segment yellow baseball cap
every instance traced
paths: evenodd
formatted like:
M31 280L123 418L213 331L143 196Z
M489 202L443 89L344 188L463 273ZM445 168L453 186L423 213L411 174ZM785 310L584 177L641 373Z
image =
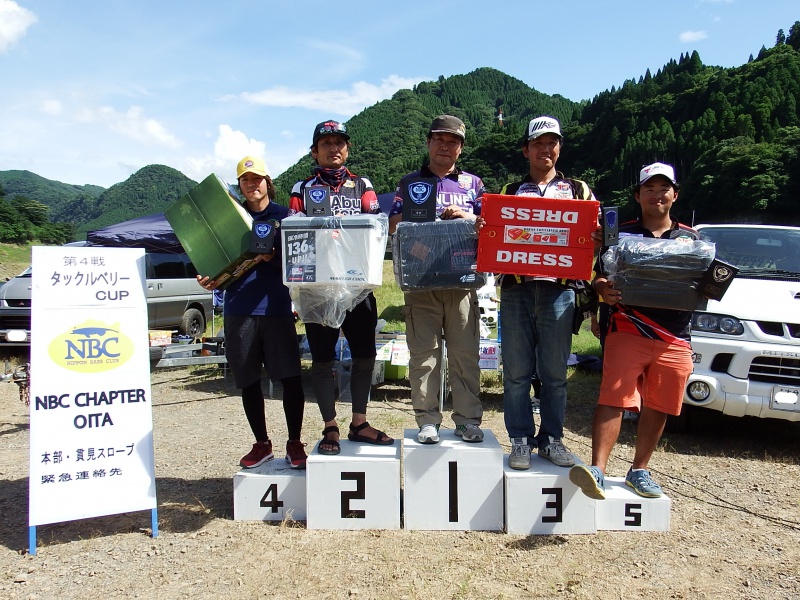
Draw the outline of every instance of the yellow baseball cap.
M270 175L264 160L258 157L250 156L245 156L237 165L237 180L245 173L253 173L260 176L266 177L270 177Z

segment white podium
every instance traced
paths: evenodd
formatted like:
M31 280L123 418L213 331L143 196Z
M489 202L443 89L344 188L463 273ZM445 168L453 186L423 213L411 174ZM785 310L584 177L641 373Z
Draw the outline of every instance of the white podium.
M296 521L306 520L306 476L304 470L292 469L283 457L275 458L252 469L243 469L234 475L234 520L282 521L286 517Z
M605 491L606 499L596 501L597 507L597 530L651 531L669 531L670 523L671 499L665 495L658 498L645 498L638 495L626 484L624 478L616 477L605 477Z
M479 530L490 531L503 530L503 458L502 449L493 433L484 429L485 439L480 443L468 443L455 436L453 429L441 429L439 444L420 444L417 440L418 429L405 429L403 443L404 485L404 528L411 530Z
M569 480L569 468L559 467L535 454L531 458L531 468L525 471L515 470L508 467L507 454L503 462L505 478L505 521L507 533L524 535L537 534L580 534L597 533L595 501L584 495L582 491Z
M400 442L396 439L393 445L385 446L349 442L343 433L341 443L341 454L333 456L319 455L317 442L307 461L307 529L400 529Z

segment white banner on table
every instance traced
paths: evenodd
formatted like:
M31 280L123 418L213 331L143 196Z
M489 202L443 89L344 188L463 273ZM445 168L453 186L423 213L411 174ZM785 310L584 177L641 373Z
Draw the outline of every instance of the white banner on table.
M156 508L144 250L95 247L33 247L32 306L29 526Z

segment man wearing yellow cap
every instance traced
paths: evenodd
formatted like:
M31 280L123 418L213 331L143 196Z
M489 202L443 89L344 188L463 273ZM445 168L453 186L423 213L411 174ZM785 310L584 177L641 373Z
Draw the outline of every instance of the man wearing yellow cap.
M240 465L245 468L253 468L273 458L272 443L267 434L264 399L260 375L263 364L272 380L281 382L283 390L283 405L288 431L286 458L292 468L305 468L306 456L301 436L305 400L301 379L300 355L289 293L282 280L281 242L277 236L273 252L262 255L260 261L226 288L224 299L224 326L226 341L226 356L237 387L241 389L244 411L256 440L251 451L241 459ZM275 188L264 161L257 157L247 156L237 164L237 176L245 207L255 221L280 221L289 214L288 208L274 202ZM207 289L215 289L217 284L206 276L198 275L198 281ZM281 235L278 227L276 236Z

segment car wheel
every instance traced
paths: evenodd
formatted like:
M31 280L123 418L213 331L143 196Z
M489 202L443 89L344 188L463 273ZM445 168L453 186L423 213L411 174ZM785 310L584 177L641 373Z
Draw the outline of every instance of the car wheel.
M150 368L151 370L155 369L158 363L164 355L164 346L149 346Z
M205 320L202 313L198 309L190 308L184 313L181 324L179 327L179 333L182 335L187 335L193 338L198 338L205 330Z

